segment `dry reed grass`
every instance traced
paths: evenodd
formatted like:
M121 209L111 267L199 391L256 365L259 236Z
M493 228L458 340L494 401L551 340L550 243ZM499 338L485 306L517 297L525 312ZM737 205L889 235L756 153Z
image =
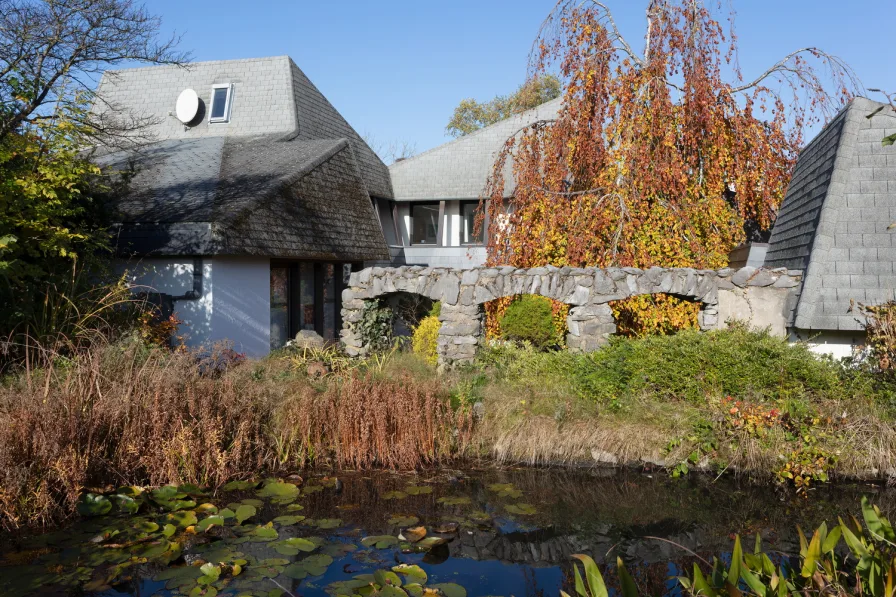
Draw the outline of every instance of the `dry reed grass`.
M0 496L0 527L48 526L73 513L78 496L85 488L125 485L156 485L187 482L214 487L234 478L293 470L310 464L331 463L339 466L413 468L447 459L469 431L469 418L454 416L447 395L435 381L418 382L411 378L388 380L353 373L315 389L304 376L290 374L287 361L268 360L262 363L237 363L224 371L199 365L195 355L171 353L135 342L94 346L71 360L50 360L45 367L7 378L0 390ZM464 433L455 433L456 422L464 428Z

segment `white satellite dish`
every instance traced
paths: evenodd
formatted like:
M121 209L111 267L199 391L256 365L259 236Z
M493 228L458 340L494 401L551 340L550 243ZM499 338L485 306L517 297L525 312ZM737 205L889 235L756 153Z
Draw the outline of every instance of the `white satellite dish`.
M187 124L193 121L197 116L199 109L199 98L197 92L189 88L181 92L177 100L176 107L176 116L182 123Z

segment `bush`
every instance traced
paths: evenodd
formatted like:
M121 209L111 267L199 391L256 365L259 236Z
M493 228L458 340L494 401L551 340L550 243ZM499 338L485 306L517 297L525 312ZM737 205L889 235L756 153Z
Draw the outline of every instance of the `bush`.
M502 337L509 340L530 342L537 349L544 349L559 343L558 334L554 325L551 300L544 297L532 295L525 295L516 299L509 305L500 321L500 326Z
M504 346L484 350L479 359L481 365L497 372L503 378L521 383L567 385L577 395L603 402L619 401L645 395L660 399L680 399L700 403L710 396L716 397L733 396L763 401L776 399L797 401L820 397L836 399L865 396L878 392L871 376L866 373L847 370L831 360L818 357L803 344L791 344L766 332L735 327L712 332L684 331L675 335L632 338L613 337L607 346L593 353L578 355L565 352L543 354Z
M437 316L430 315L424 318L414 330L412 338L412 345L413 351L424 359L429 364L436 365L438 356L437 349L437 344L438 336L441 324Z

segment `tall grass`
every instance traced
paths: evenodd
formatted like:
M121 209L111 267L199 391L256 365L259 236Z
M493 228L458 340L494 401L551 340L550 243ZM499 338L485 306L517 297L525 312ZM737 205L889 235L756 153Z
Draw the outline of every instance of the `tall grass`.
M85 488L137 484L194 483L216 487L229 479L296 469L311 464L333 464L342 466L412 468L450 458L455 444L454 421L447 394L435 381L418 382L412 378L382 380L371 374L353 373L315 388L304 376L290 373L288 360L239 363L224 371L199 364L195 355L170 352L132 341L115 344L95 344L72 358L57 357L45 367L7 378L0 392L0 526L47 525L63 520L73 509L78 496Z

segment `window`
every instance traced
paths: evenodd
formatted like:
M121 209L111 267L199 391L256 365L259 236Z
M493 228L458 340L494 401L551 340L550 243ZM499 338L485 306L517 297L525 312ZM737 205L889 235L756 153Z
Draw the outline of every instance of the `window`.
M338 337L341 325L340 313L341 307L341 292L346 284L345 276L351 272L351 265L321 262L274 262L270 269L270 345L272 350L282 347L301 330L315 331L328 341L335 341Z
M484 233L484 226L476 233L476 217L479 206L479 201L461 202L461 244L483 244Z
M212 89L212 96L211 107L209 123L220 123L229 122L233 87L230 83L222 85L214 85Z
M418 203L411 206L411 244L433 245L437 244L437 237L439 230L438 222L439 218L439 203Z

